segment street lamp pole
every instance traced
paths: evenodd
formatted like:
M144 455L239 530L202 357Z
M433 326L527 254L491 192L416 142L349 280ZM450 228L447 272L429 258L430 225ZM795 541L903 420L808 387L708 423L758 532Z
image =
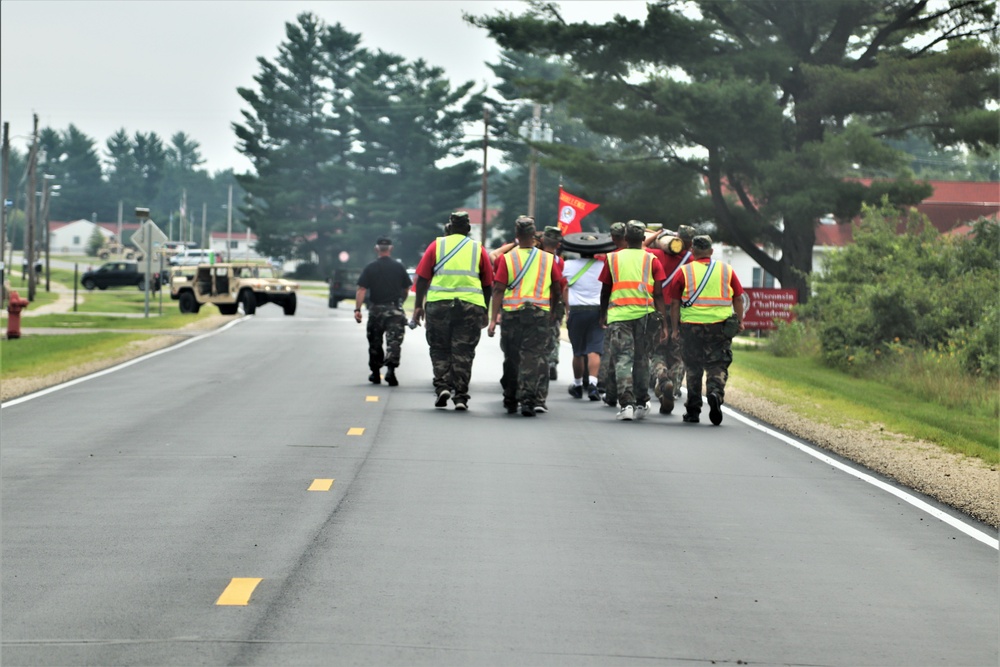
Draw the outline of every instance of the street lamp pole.
M522 125L519 131L519 136L523 139L528 139L534 144L540 142L551 142L553 134L551 127L541 121L541 105L535 102L531 120ZM530 149L529 180L528 216L534 218L536 209L538 171L537 150L533 144Z
M50 293L50 201L53 196L57 196L60 185L54 185L50 183L57 177L51 174L43 174L42 209L41 219L43 227L45 250L45 291Z
M228 190L227 221L227 231L226 258L227 262L231 261L232 231L232 218L233 196L233 189L232 184L230 184Z
M29 155L27 192L26 205L27 209L26 226L26 241L24 251L24 261L27 262L28 298L29 302L33 302L35 297L36 282L35 278L34 265L35 221L37 208L36 201L36 183L38 144L38 115L33 113L33 124L32 143Z

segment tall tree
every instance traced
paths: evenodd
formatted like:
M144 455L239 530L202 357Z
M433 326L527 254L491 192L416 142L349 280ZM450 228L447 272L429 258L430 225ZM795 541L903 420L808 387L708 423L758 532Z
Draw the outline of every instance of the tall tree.
M566 24L555 5L536 2L523 17L504 13L467 20L486 29L502 48L570 57L577 77L534 85L537 97L562 100L593 129L625 142L620 155L566 151L556 165L636 210L652 204L662 211L709 212L724 238L739 245L766 270L807 299L816 219L829 212L849 220L864 202L877 201L886 192L899 204L920 201L930 189L906 179L900 155L882 141L921 127L939 145L965 144L983 150L998 146L996 53L984 40L998 30L995 3L978 0L952 0L934 5L927 0L836 0L820 3L753 0L734 2L669 0L650 4L644 22L618 18L604 25ZM853 164L892 171L903 178L867 189L846 178ZM781 252L776 260L760 242Z
M47 127L40 133L40 144L46 153L41 165L43 172L55 176L53 183L59 186L58 196L53 196L50 202L50 220L73 220L83 218L89 219L95 213L104 220L111 212L102 171L96 141L82 132L71 123L66 130L61 132Z

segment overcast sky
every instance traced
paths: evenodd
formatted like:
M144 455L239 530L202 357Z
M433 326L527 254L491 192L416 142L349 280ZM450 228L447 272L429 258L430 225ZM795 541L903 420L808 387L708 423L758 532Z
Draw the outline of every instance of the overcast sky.
M483 15L502 10L521 13L526 6L520 1L466 0L331 0L326 2L174 0L109 1L3 0L0 4L0 117L9 124L13 144L23 150L28 144L33 113L38 113L40 126L65 130L71 123L96 141L103 155L105 141L121 127L130 133L155 131L166 143L175 132L184 131L199 143L209 171L233 168L242 173L250 165L234 148L235 138L229 124L240 119L244 105L235 88L253 86L259 55L273 60L284 37L284 25L305 10L362 36L362 45L373 50L380 49L443 68L453 82L493 83L492 73L484 63L497 60L498 48L482 31L463 22L462 12ZM559 2L567 21L605 22L617 14L644 19L646 2L630 0L576 0Z

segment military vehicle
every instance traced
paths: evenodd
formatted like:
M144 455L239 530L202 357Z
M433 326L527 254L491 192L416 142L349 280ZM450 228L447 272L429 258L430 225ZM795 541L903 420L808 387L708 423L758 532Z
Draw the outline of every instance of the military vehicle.
M97 255L99 259L106 260L112 257L120 257L127 260L143 260L144 254L134 248L129 247L119 243L113 235L98 251Z
M295 315L299 284L276 277L274 270L269 266L241 262L172 267L170 273L171 299L178 301L180 313L198 313L202 305L215 304L222 315L234 315L241 307L245 315L253 315L258 307L268 303L273 303L282 307L285 315Z

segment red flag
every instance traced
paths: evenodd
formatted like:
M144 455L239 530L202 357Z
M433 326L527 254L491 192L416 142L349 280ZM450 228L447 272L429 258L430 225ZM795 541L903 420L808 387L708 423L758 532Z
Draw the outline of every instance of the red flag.
M581 220L587 215L599 207L599 205L588 202L567 192L560 187L559 194L559 222L560 230L563 235L582 232Z

